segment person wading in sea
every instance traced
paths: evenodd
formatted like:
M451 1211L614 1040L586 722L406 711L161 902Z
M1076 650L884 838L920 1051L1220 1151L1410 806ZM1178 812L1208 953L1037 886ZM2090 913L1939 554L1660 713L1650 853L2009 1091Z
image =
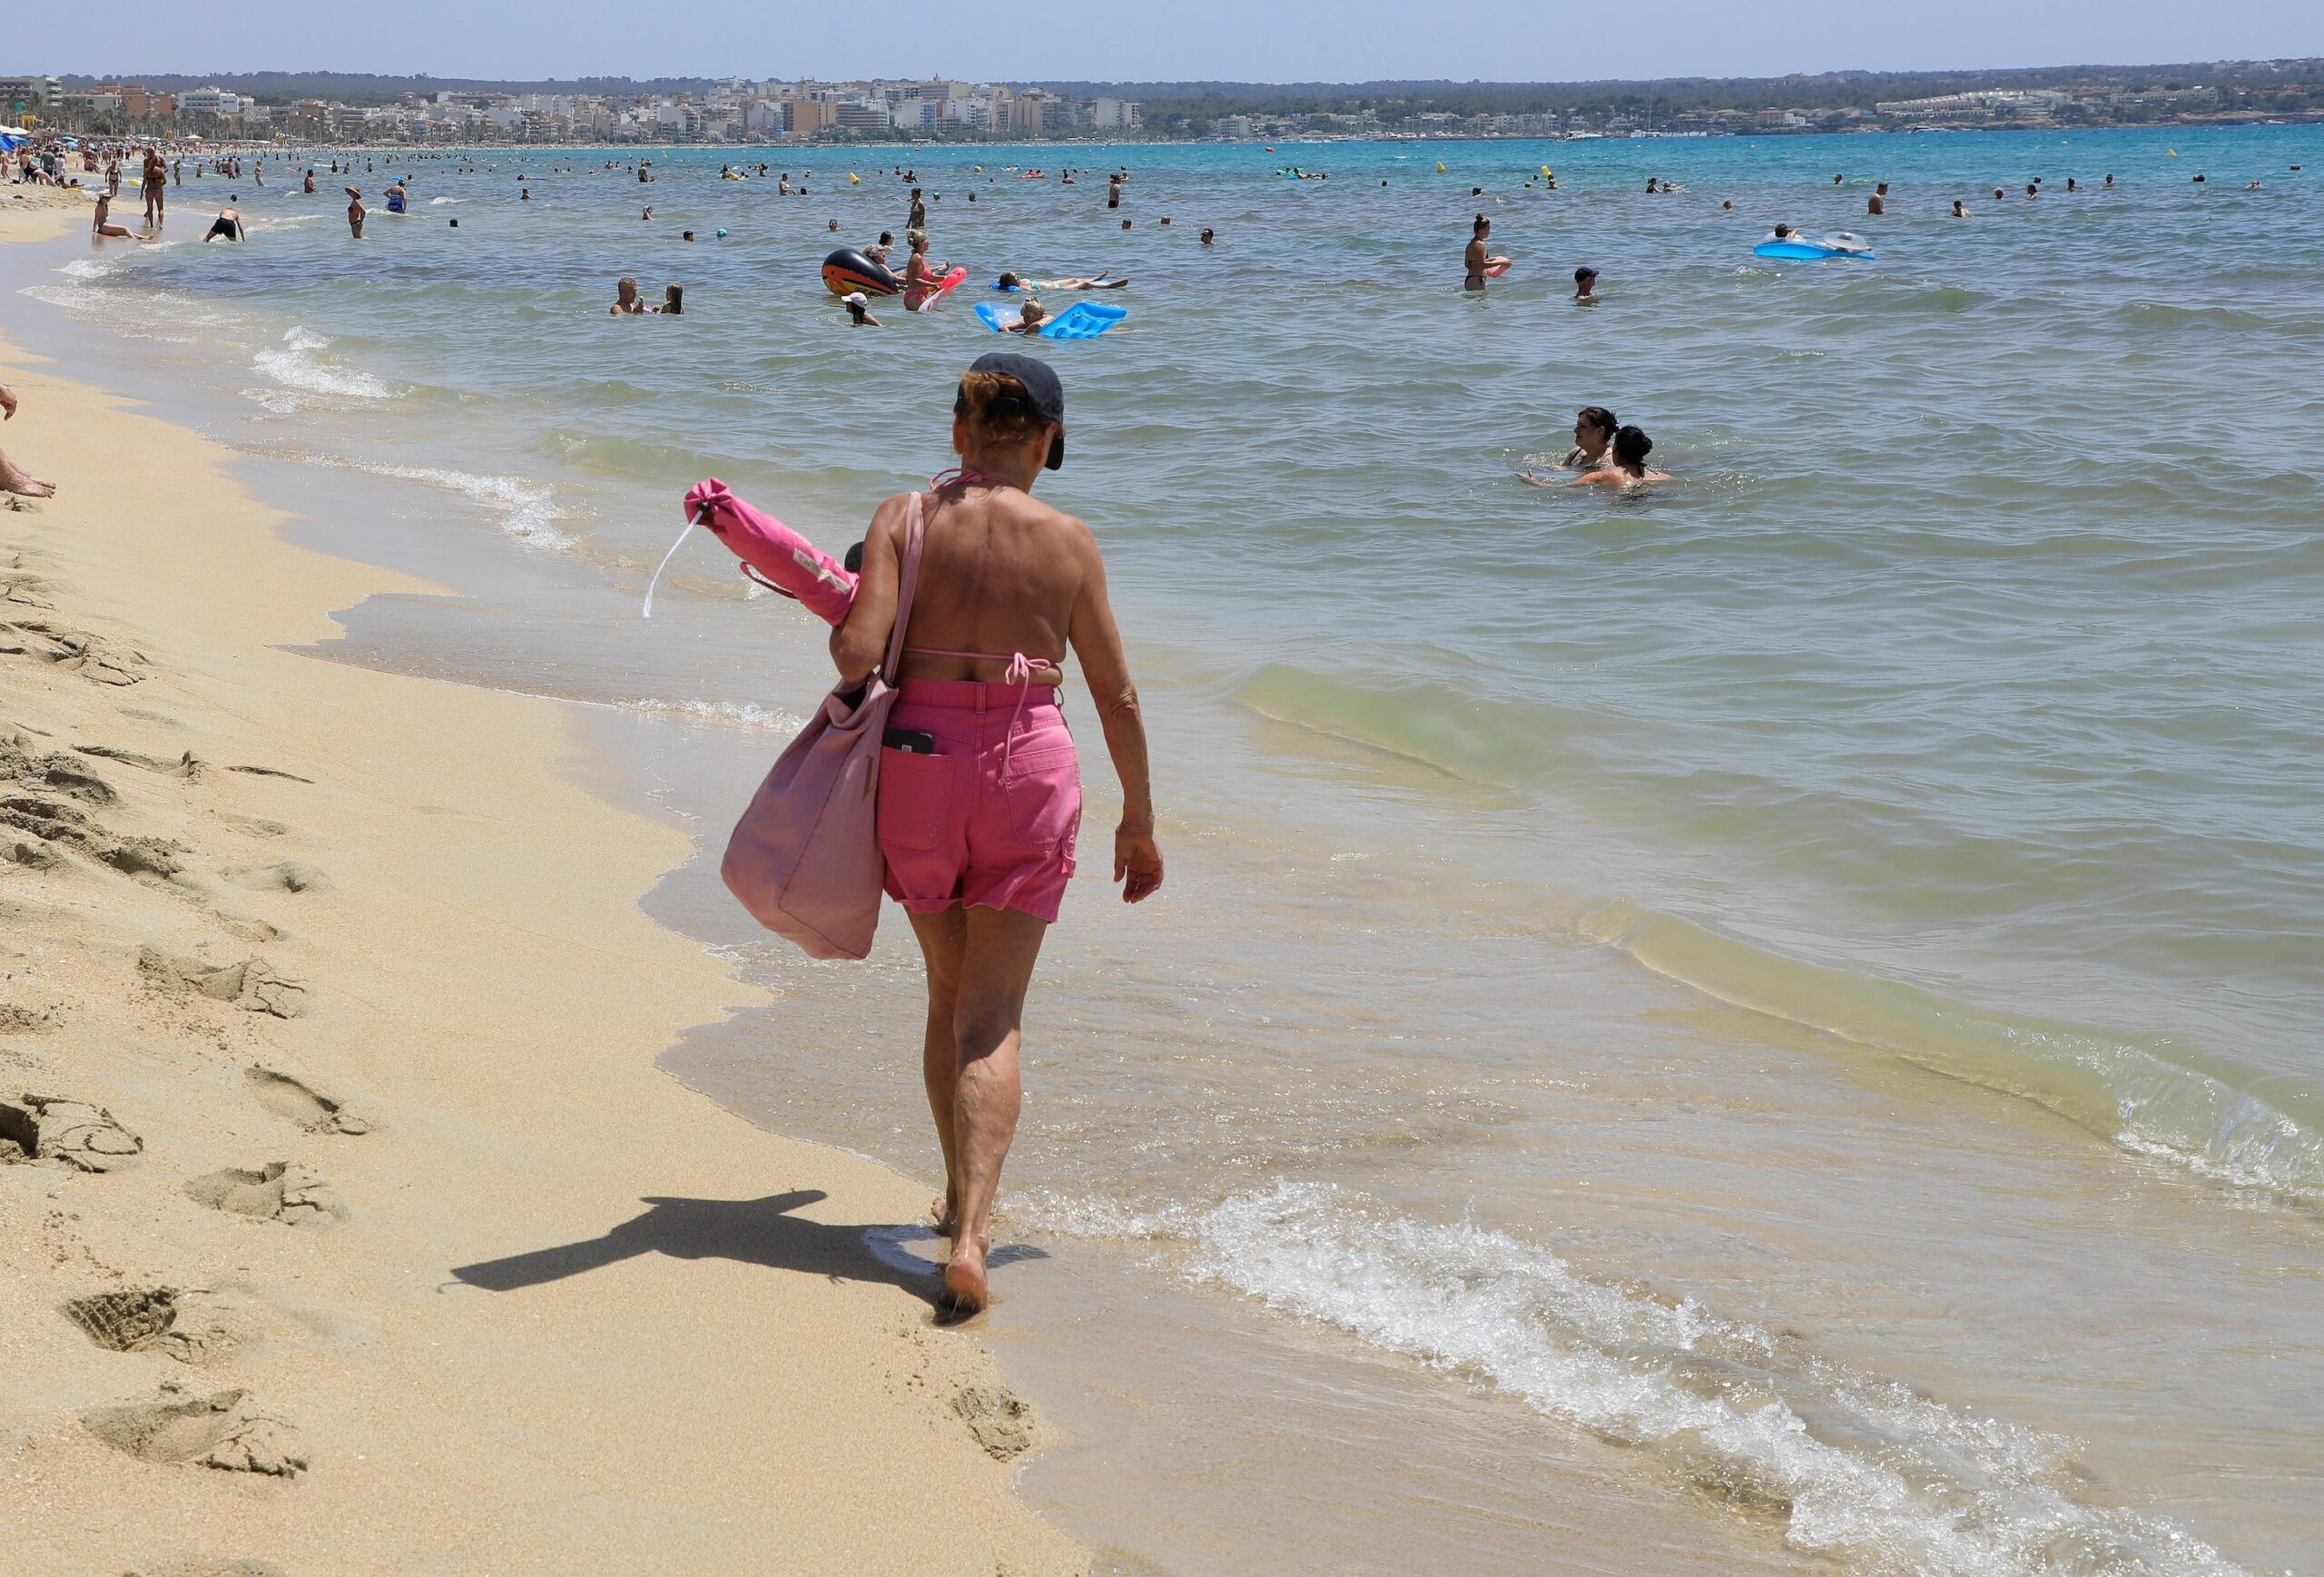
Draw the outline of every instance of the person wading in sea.
M1020 1021L1031 974L1072 872L1081 811L1077 752L1056 700L1066 650L1078 656L1124 795L1114 843L1113 874L1132 904L1159 890L1165 869L1156 841L1143 718L1111 608L1099 549L1087 525L1032 498L1032 484L1064 459L1064 396L1055 371L1035 358L999 351L979 359L960 381L953 403L952 444L962 464L921 493L886 499L868 528L858 594L830 646L842 682L864 681L885 655L895 621L902 554L913 509L921 511L925 541L878 779L876 817L888 893L904 903L924 957L928 998L922 1069L948 1180L933 1207L938 1231L952 1240L939 1316L962 1318L986 1305L992 1201L1021 1108Z

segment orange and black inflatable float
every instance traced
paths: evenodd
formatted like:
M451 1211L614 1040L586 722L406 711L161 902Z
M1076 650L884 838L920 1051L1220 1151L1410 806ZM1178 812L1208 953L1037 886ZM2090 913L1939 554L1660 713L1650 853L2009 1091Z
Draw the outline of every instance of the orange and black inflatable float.
M831 253L822 264L822 280L832 295L842 297L859 291L873 296L891 296L901 293L905 281L854 248L842 248Z

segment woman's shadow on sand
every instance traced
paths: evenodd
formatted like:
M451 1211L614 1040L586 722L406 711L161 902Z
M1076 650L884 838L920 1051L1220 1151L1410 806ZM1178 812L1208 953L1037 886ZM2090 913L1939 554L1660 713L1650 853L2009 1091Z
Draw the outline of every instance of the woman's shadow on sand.
M792 1213L828 1198L822 1190L804 1189L741 1200L647 1197L645 1212L591 1239L456 1267L450 1273L458 1282L495 1292L509 1292L571 1276L652 1252L684 1259L724 1258L774 1269L896 1286L938 1309L943 1289L937 1265L905 1248L904 1244L937 1240L926 1227L824 1224ZM1013 1243L995 1248L990 1262L995 1267L1014 1261L1049 1257L1042 1249Z

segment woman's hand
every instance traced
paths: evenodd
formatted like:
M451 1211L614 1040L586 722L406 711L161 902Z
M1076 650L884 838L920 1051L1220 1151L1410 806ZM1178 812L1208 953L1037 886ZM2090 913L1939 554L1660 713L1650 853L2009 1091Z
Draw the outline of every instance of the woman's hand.
M1164 863L1150 827L1137 828L1126 822L1117 829L1113 880L1124 882L1123 898L1125 902L1137 903L1159 889L1163 882Z

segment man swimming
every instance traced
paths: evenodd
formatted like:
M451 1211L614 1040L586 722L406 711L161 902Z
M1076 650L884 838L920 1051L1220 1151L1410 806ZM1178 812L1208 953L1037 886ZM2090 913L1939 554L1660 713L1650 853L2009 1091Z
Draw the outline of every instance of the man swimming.
M1598 269L1585 265L1577 269L1574 275L1576 289L1571 299L1577 304L1595 304L1598 299L1593 291L1599 274Z
M638 285L635 278L625 276L618 280L616 301L609 309L609 315L644 315L648 308L640 297Z

